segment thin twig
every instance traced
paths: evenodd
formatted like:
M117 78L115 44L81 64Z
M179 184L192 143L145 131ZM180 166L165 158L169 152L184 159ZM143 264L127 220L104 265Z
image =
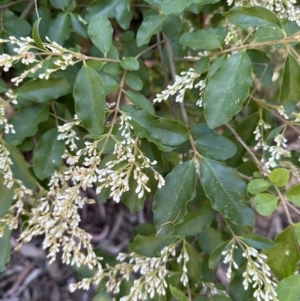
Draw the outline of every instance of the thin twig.
M24 2L28 2L30 0L17 0L17 1L10 3L0 6L0 10L4 10L14 5Z
M159 44L158 47L159 52L160 56L160 60L162 65L162 70L164 78L164 82L165 88L168 84L168 79L165 65L165 61L163 55L161 44ZM161 38L159 33L156 34L157 42L159 43L161 42Z
M31 10L35 5L35 0L31 0L26 7L22 13L20 17L20 19L27 19L31 11Z

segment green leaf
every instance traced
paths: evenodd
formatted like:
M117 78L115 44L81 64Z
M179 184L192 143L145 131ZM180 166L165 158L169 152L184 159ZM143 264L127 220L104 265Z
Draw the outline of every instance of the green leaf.
M29 169L30 165L26 162L23 156L16 147L13 146L9 144L5 144L5 145L8 150L10 154L10 157L13 163L11 166L11 169L15 178L21 180L26 187L34 191L36 190L37 186L37 182L35 178L33 176Z
M124 93L133 104L139 108L140 108L150 113L150 114L154 114L154 109L152 103L142 94L136 92L130 91L124 91Z
M163 14L167 15L172 14L177 14L182 12L186 7L190 6L191 2L191 0L164 0L161 7L163 12Z
M155 34L162 30L162 25L165 20L166 20L166 16L162 15L152 15L147 17L146 17L143 21L137 32L137 37L136 35L137 42L137 46L139 47L141 46L149 43L151 37Z
M202 205L197 211L187 213L184 217L183 222L175 225L173 234L175 235L184 236L193 236L204 230L205 228L209 227L212 222L213 218L214 218L215 212L210 206L209 204L204 204L206 205Z
M235 224L253 226L255 221L254 213L250 205L245 202L246 198L246 184L235 170L216 161L208 158L202 157L200 163L200 180L206 195L211 201L213 208L218 211L226 218L230 219Z
M46 121L48 119L49 111L49 107L41 104L33 105L23 108L16 113L9 122L14 126L15 132L14 134L10 133L5 135L5 139L8 143L13 145L17 145L21 144L23 140L27 137L31 137L36 133L38 129L38 125L42 122Z
M284 186L288 183L289 179L289 172L287 169L281 168L277 168L272 171L269 176L270 181L275 185L279 187L283 187Z
M32 36L37 47L42 48L40 49L44 49L44 47L42 41L40 37L39 30L39 26L41 19L38 19L34 24L32 30Z
M183 34L180 38L180 44L184 46L187 46L194 50L206 50L221 49L221 46L218 38L215 34L208 30L199 30L195 32L190 33L188 32Z
M255 27L271 26L275 26L281 28L281 24L279 20L276 15L269 10L265 8L257 6L247 7L235 6L228 12L222 13L222 15L229 19L231 23L241 28L246 30L250 27L257 26Z
M267 216L273 213L276 208L277 208L278 202L278 198L271 194L267 193L260 193L262 194L257 194L254 199L254 202L256 206L258 212L262 215Z
M71 0L50 0L51 5L56 8L58 9L62 9L69 5L70 1Z
M125 80L126 84L132 89L136 91L140 91L143 87L143 83L141 79L137 76L133 74L130 73L126 75Z
M258 27L258 28L255 32L253 39L254 42L257 43L271 41L275 40L279 40L285 38L285 36L283 32L280 28L272 26L268 26L266 27Z
M139 68L139 64L138 60L132 57L127 57L123 59L120 64L123 69L128 70L138 70Z
M97 72L87 66L83 66L77 75L75 82L74 89L74 94L76 113L78 117L86 128L91 134L100 134L104 131L105 115L106 101L104 96L105 92L104 86L100 77Z
M212 77L215 73L222 65L225 60L225 56L224 55L220 57L213 62L210 67L208 72L207 77L208 79Z
M32 80L27 82L23 85L17 90L17 95L22 98L40 103L43 103L48 101L57 99L62 96L68 94L70 89L70 85L68 81L64 78L51 78L47 80L43 79L38 79Z
M34 171L37 177L42 180L52 175L55 170L59 169L63 162L62 156L65 150L65 141L57 139L59 133L58 133L57 129L51 129L43 135L34 151L34 157L33 155L34 165Z
M196 141L196 146L199 151L205 156L216 160L225 160L232 157L236 152L237 148L236 148L235 144L225 137L220 135L213 134L210 134L203 136Z
M223 262L224 256L222 253L224 251L228 250L230 246L232 243L232 241L227 241L223 243L210 255L209 260L209 267L210 269L214 269L220 265Z
M188 297L185 296L180 290L175 287L171 285L170 286L170 291L173 297L177 299L179 301L187 301L189 300Z
M109 293L107 292L99 292L93 297L92 301L112 301L112 299Z
M154 222L156 227L158 236L163 236L173 232L173 226L183 221L183 218L186 213L186 204L195 197L195 189L196 177L195 164L193 160L191 160L175 167L165 178L165 185L161 188L157 190L153 203Z
M70 28L71 24L70 15L67 13L59 13L57 16L49 26L48 32L47 35L51 41L54 41L61 45L63 45L65 41L69 38L70 32Z
M283 279L293 275L298 269L298 262L300 258L299 253L298 247L295 242L295 239L291 230L291 228L287 228L276 236L274 241L276 246L263 252L268 256L267 263L270 266L276 277ZM282 299L284 301L287 299Z
M0 246L1 250L0 255L0 272L2 272L6 270L6 265L10 260L10 255L11 245L10 241L11 237L11 230L9 230L7 226L4 228L4 232L2 237L0 237ZM4 181L1 174L0 181L0 193L1 197L0 208L0 218L1 218L10 211L9 210L9 209L13 201L13 189L8 189L4 184L3 185Z
M274 247L276 245L271 240L266 237L260 235L254 234L248 234L240 237L242 240L250 246L256 249L265 249Z
M208 227L198 234L198 243L200 247L206 254L211 255L224 241L225 240L221 233L217 230L211 227Z
M77 14L72 14L74 13L70 14L72 27L75 33L76 33L82 37L87 38L88 38L87 27L87 22L81 18L81 16Z
M276 290L277 294L277 297L279 301L294 301L299 300L300 292L300 285L299 287L300 279L300 275L294 275L292 276L281 280L278 285Z
M239 112L241 109L243 101L249 96L249 89L252 83L251 74L251 63L247 55L243 52L239 52L234 54L224 61L216 71L209 79L205 89L204 102L203 100L205 118L209 127L214 128L223 124L231 120L232 116Z
M147 111L141 110L131 110L125 113L132 118L128 121L133 127L136 135L141 138L145 138L150 142L151 142L155 143L158 148L163 151L168 152L174 149L175 147L168 146L163 144L159 141L155 139L149 134L148 130L149 124L153 121L158 119L158 117L148 113Z
M96 16L90 20L88 27L88 34L91 39L93 43L104 55L106 57L111 47L112 43L113 28L110 22L107 18L100 15Z
M300 206L300 184L299 184L295 186L290 189L287 194L288 199L293 203L298 206Z
M104 16L108 18L115 18L119 25L125 30L129 28L130 22L132 18L132 15L130 11L130 4L131 0L96 0L91 3L87 8L87 12L86 17L87 20L91 20L94 16L98 16L99 15Z
M273 67L270 58L262 51L261 51L254 49L250 49L246 51L246 52L250 59L252 64L252 70L256 77L258 79L262 81L263 85L268 86L272 85L273 69Z
M132 243L129 244L129 250L141 255L149 257L154 257L158 255L163 248L175 242L178 238L173 236L174 237L167 237L161 238L153 236L143 236L138 234L134 239Z
M150 135L154 138L158 140L163 144L171 146L177 146L188 140L188 131L185 125L179 121L175 121L164 118L160 118L156 120L155 120L149 124L148 130Z
M190 281L194 282L192 283L198 283L198 285L201 281L202 275L201 276L202 259L198 252L197 252L193 246L186 241L184 241L184 248L186 249L189 259L189 260L186 265L187 269L187 275Z
M271 185L270 183L262 179L254 179L249 182L247 187L247 191L252 194L257 194L262 192L269 188Z
M300 78L300 67L298 62L294 57L294 56L289 53L287 56L285 63L283 72L282 83L280 91L280 99L281 103L293 102L293 103L297 104L300 100L300 84L299 86Z
M5 10L3 14L2 24L1 28L10 36L21 37L25 37L30 35L31 27L29 23L27 21L16 16L10 11Z

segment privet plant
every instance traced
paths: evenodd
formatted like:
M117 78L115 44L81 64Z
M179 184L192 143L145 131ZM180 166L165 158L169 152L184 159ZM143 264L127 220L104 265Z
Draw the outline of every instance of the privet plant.
M88 266L94 275L70 286L71 291L96 287L99 295L109 300L175 300L184 301L251 300L296 301L300 295L300 278L298 271L300 231L299 215L300 197L300 164L299 159L300 113L298 103L300 99L300 11L295 0L221 0L102 0L86 1L65 0L1 1L1 49L0 62L3 78L0 82L0 190L1 194L0 213L1 246L0 267L2 272L9 260L11 231L20 228L19 247L40 234L43 238L43 247L47 249L50 262L61 258L63 263L78 266ZM88 203L111 201L123 202L132 213L143 210L145 200L152 200L153 226L140 225L127 253L119 253L113 266L97 255L91 243L91 235L79 227L80 220L79 209ZM257 219L270 219L280 211L286 228L276 235L262 236L257 227Z

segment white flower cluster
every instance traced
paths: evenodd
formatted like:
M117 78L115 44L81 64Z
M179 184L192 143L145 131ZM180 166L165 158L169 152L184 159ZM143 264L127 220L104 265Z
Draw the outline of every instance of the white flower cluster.
M175 99L175 101L180 103L184 101L183 100L185 93L187 89L192 89L194 86L194 81L202 75L198 73L192 68L191 67L188 71L184 71L180 73L180 76L176 74L175 81L172 85L168 85L166 90L162 91L161 94L157 94L155 99L153 100L154 104L156 102L160 102L164 100L167 100L171 95L175 95L177 92L177 95Z
M228 32L224 41L227 46L232 40L236 45L240 45L240 43L236 27L232 24L228 26Z
M255 249L248 246L243 253L243 257L247 258L247 265L246 270L243 274L244 279L243 284L245 290L247 290L250 283L254 289L255 287L255 291L253 295L258 301L278 301L277 294L275 290L277 286L272 277L270 268L265 262L267 258L266 254L261 254ZM256 260L252 259L255 258Z
M17 97L13 92L12 90L8 90L5 94L7 98L7 100L4 100L4 99L0 97L0 125L4 125L4 131L6 134L11 133L15 133L14 127L13 125L8 123L7 114L8 109L10 105L10 103L15 104L17 104Z
M102 184L97 186L96 192L99 193L105 188L109 188L111 192L110 195L114 201L119 202L122 194L130 189L129 184L130 177L133 173L133 177L137 184L135 191L138 195L139 198L143 198L145 191L150 192L151 190L147 185L149 178L146 174L146 170L149 169L154 173L154 177L158 182L158 189L165 185L165 181L163 178L153 167L157 162L155 161L151 162L139 149L137 143L139 142L131 137L131 131L132 127L128 121L132 118L125 115L120 115L120 122L121 125L119 129L124 140L116 142L113 153L116 157L115 159L110 161L105 164L105 168L97 171L98 175L98 182Z
M63 134L58 135L57 139L60 140L65 140L65 144L69 146L71 151L73 151L77 149L78 148L75 142L75 140L79 140L79 137L77 137L75 130L72 128L80 124L80 120L78 118L76 114L74 117L74 121L65 123L62 126L58 126L58 131L62 133Z
M266 8L278 15L279 18L287 18L292 21L296 22L300 27L300 9L297 5L297 0L284 0L286 1L278 0L227 0L227 2L229 6L233 4L237 6L261 6Z
M201 291L201 294L209 297L216 295L221 295L225 296L229 298L229 296L227 292L223 290L221 290L215 286L215 283L209 282L202 282L202 285L203 287Z
M253 133L255 134L255 140L258 141L254 149L257 150L261 148L264 150L266 150L270 147L265 143L263 135L265 129L266 130L271 128L271 126L270 125L263 121L265 120L261 119L260 119L258 124Z
M53 69L47 68L45 73L41 73L38 77L48 79L51 73L61 70L65 70L68 66L73 65L77 62L86 59L81 53L76 53L66 49L61 46L55 42L51 42L46 36L47 42L42 44L44 48L38 48L33 39L29 37L22 37L19 39L11 35L8 40L0 39L0 43L9 43L17 46L13 49L16 55L0 54L0 66L3 67L4 71L8 71L14 63L20 62L25 65L32 65L32 67L26 70L20 75L11 79L17 87L30 73L35 73L39 70L43 68L43 61L37 60L37 56L32 50L39 50L39 56L46 56L46 60L52 56L56 56L57 60L53 63L58 67Z
M269 151L271 155L267 162L265 164L266 168L268 169L276 167L278 165L277 162L281 157L282 156L288 155L289 152L285 149L287 146L286 141L287 143L287 139L284 136L284 134L279 134L274 138L274 142L277 144L274 146L270 146Z
M243 282L244 289L247 290L250 283L255 290L253 296L259 301L278 301L276 292L275 290L277 285L273 279L270 271L270 267L266 263L267 255L261 254L255 249L244 244L245 249L242 255L247 261L246 271L243 274L244 279ZM238 247L233 243L229 249L222 252L222 256L226 256L222 262L229 265L226 275L231 280L232 272L232 266L236 269L238 269L238 265L233 259L233 254L235 249Z
M79 282L70 286L71 292L81 288L84 289L88 289L93 284L98 285L102 280L106 278L106 290L115 294L119 293L120 289L120 285L123 280L128 281L133 273L140 273L140 278L136 279L131 287L129 295L121 297L119 301L134 301L151 299L156 296L154 295L165 296L166 294L167 283L165 279L170 273L167 268L168 263L176 258L179 264L183 263L180 281L186 287L188 282L186 264L189 260L189 256L185 248L182 249L178 257L176 254L176 248L179 243L177 242L164 248L160 253L160 257L146 257L133 252L129 254L120 253L117 258L121 263L116 265L113 267L108 266L103 270L97 273L91 278L86 278Z
M2 174L3 180L3 184L9 189L13 189L14 194L13 199L16 202L10 207L9 212L0 219L0 238L3 234L3 229L7 226L11 229L17 228L18 224L18 219L20 214L24 213L24 205L23 200L25 196L27 197L32 195L33 191L25 187L22 181L14 178L13 173L11 167L13 163L9 156L10 154L2 140L0 140L0 174Z

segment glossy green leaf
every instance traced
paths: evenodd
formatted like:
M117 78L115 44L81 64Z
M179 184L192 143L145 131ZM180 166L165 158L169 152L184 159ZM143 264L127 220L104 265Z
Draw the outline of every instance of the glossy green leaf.
M146 138L149 142L151 142L155 143L158 148L163 151L167 152L173 150L175 147L168 146L163 144L159 141L152 137L148 131L149 124L153 121L158 119L158 117L151 114L146 111L142 110L132 110L131 108L130 112L125 113L132 118L128 121L133 127L134 131L138 137L142 138Z
M34 24L32 30L32 36L37 47L44 49L44 48L39 32L39 26L41 19L38 19Z
M189 301L188 297L185 296L180 290L175 287L171 285L170 286L170 291L173 297L177 299L175 300L182 301Z
M206 254L211 255L225 240L221 232L211 227L208 227L198 234L198 243L200 247Z
M246 184L235 170L217 161L208 158L202 157L200 163L200 180L206 195L210 200L214 209L220 212L224 218L228 218L235 224L253 226L255 221L254 211L246 201Z
M217 36L213 33L210 31L206 30L202 29L204 30L199 30L195 32L189 33L191 32L184 33L180 38L180 44L184 46L187 46L194 50L207 50L220 49L221 47L220 43Z
M262 83L263 85L268 86L272 85L273 81L272 82L273 72L273 67L270 58L262 51L261 51L254 49L250 49L246 51L246 52L250 59L252 64L252 70L258 80L259 79Z
M139 68L139 64L138 60L132 57L127 57L123 59L120 64L121 65L123 69L128 70L138 70Z
M190 212L185 215L183 220L182 223L177 224L174 226L174 230L173 234L175 235L184 236L193 236L204 230L205 228L209 227L212 222L213 218L214 218L215 212L210 206L209 204L204 204L206 205L203 205L197 210L193 212Z
M10 154L10 157L12 161L11 169L15 178L21 180L25 186L26 187L34 191L36 190L37 186L37 182L35 178L33 176L30 170L30 165L25 160L23 156L17 148L9 144L5 144L5 145L8 150Z
M275 246L274 242L273 242L268 238L260 235L254 234L248 234L240 237L242 240L250 246L256 249L266 249L271 248Z
M130 11L130 1L132 0L94 0L87 8L86 19L91 20L94 16L99 15L104 16L108 18L115 18L119 25L125 30L129 28L130 22L132 18L132 15Z
M29 23L27 21L16 16L10 11L7 10L3 12L3 15L1 24L2 24L1 28L10 36L20 37L24 37L29 36L31 31L31 27Z
M247 187L247 191L252 194L257 194L262 192L269 188L271 185L270 183L262 179L254 179L249 182Z
M143 87L143 83L141 79L137 76L133 74L130 73L126 75L125 80L126 84L132 89L136 91L140 91Z
M283 187L284 186L288 183L289 179L289 172L287 169L283 168L277 168L272 171L269 176L270 181L275 185L279 187Z
M11 234L11 230L8 229L8 227L4 227L4 232L2 237L0 237L0 246L1 250L0 255L0 272L4 272L6 268L6 264L9 262L10 258L11 242L10 244ZM9 209L13 201L13 196L14 194L13 189L8 189L4 184L3 185L4 181L1 174L0 181L0 193L1 197L0 208L0 218L1 218L10 211L9 210Z
M51 5L56 8L58 9L62 9L69 5L70 1L71 0L50 0Z
M55 129L51 129L44 134L39 141L37 146L34 152L33 161L34 159L34 171L37 177L42 180L52 175L54 171L59 169L63 162L62 156L65 150L65 141L57 139L59 132Z
M74 87L74 94L76 113L78 117L82 122L88 131L92 134L100 134L104 131L105 115L106 101L104 96L105 92L104 86L100 77L97 72L87 66L83 66L77 75Z
M150 114L154 114L154 109L152 103L142 94L136 92L130 91L124 91L124 93L133 104L139 108L140 108L150 113Z
M258 28L255 33L253 38L255 43L267 42L270 41L284 39L285 37L285 36L282 30L278 27L270 26L266 26L268 27L258 27Z
M70 32L70 28L71 24L70 15L67 13L59 13L57 16L50 25L48 31L47 35L51 41L54 41L61 45L63 45L65 41L69 38Z
M235 6L229 12L221 13L227 18L228 18L231 23L237 26L246 30L250 27L257 26L257 27L268 26L273 26L281 28L281 24L279 20L276 15L269 10L263 7L257 6L247 7L239 6Z
M255 204L258 212L262 215L267 216L273 213L276 208L277 208L278 202L278 198L271 194L267 193L260 193L255 196L254 201Z
M208 79L214 75L216 71L220 68L225 60L225 56L224 55L220 57L213 62L210 67L208 72L207 77Z
M209 258L209 267L210 269L214 269L220 265L223 261L224 260L224 256L222 253L222 252L227 250L231 247L229 246L233 243L231 241L227 241L223 243L211 254L211 255Z
M107 292L99 292L93 297L92 301L112 301L112 299L109 293Z
M300 88L299 84L300 78L300 67L298 62L294 57L294 56L289 53L287 56L284 66L282 81L282 83L280 91L280 99L281 103L293 102L293 103L297 104L300 100Z
M167 38L172 39L180 35L180 32L182 28L182 23L180 17L176 15L171 15L173 16L169 16L167 20L164 22L162 30L163 33Z
M294 239L293 233L289 227L276 236L274 241L276 245L274 248L268 249L263 252L268 256L267 263L271 268L275 275L277 277L282 279L293 275L298 269L298 262L300 258L299 253L298 247L295 242L295 237ZM286 299L281 300L285 301Z
M202 274L201 273L202 259L200 255L192 245L186 241L184 241L184 248L186 249L189 259L189 260L186 265L187 269L187 275L189 279L193 283L197 284L201 283Z
M160 118L150 123L148 129L150 135L154 138L158 140L163 144L171 146L176 146L181 144L187 140L188 140L188 131L186 127L183 123L164 118Z
M278 285L276 289L278 301L294 301L299 300L300 292L300 285L299 287L300 279L300 275L294 275L292 276L281 280Z
M162 15L153 15L146 17L143 21L138 30L136 40L137 38L137 43L138 47L149 43L151 37L155 34L162 30L162 25L166 18L166 16Z
M214 134L210 134L203 136L196 141L196 146L200 153L207 157L217 160L225 160L231 157L235 154L237 149L235 145L235 144L225 137L220 135Z
M290 189L287 194L288 199L293 203L298 206L300 206L300 184L299 184L295 186Z
M129 250L141 255L150 257L154 257L158 256L161 250L165 247L175 242L178 238L173 236L174 237L167 237L161 238L153 236L143 236L138 234L134 239L132 243L129 244Z
M5 140L10 144L15 145L19 145L26 137L30 137L34 135L37 131L40 123L45 121L48 119L49 111L49 107L41 104L33 105L23 108L16 113L9 122L14 126L15 132L14 134L10 133L5 135Z
M43 79L38 79L32 80L27 82L23 85L17 90L17 95L22 98L40 103L43 103L48 101L57 99L62 96L68 94L70 90L70 85L68 81L64 78L51 78L47 80Z
M157 190L153 203L154 222L156 227L158 236L163 236L172 233L175 224L182 222L186 212L186 204L195 197L195 189L196 177L195 164L193 160L185 162L175 167L165 178L165 185L161 188Z
M249 89L252 83L251 74L251 63L247 55L243 52L239 52L234 54L224 61L214 74L210 77L206 86L203 103L204 107L204 112L207 123L210 128L214 128L227 122L237 113L241 110L242 104L249 94Z
M107 18L100 15L96 16L90 20L88 27L88 34L91 39L93 43L104 55L106 57L109 50L110 50L112 43L113 28L110 22Z
M74 13L70 14L72 27L75 33L76 33L82 37L87 38L88 38L87 27L87 22L81 18L81 16L77 14L72 14Z
M163 14L167 15L172 14L176 14L180 13L187 7L191 4L191 0L164 0L161 7L163 12Z

